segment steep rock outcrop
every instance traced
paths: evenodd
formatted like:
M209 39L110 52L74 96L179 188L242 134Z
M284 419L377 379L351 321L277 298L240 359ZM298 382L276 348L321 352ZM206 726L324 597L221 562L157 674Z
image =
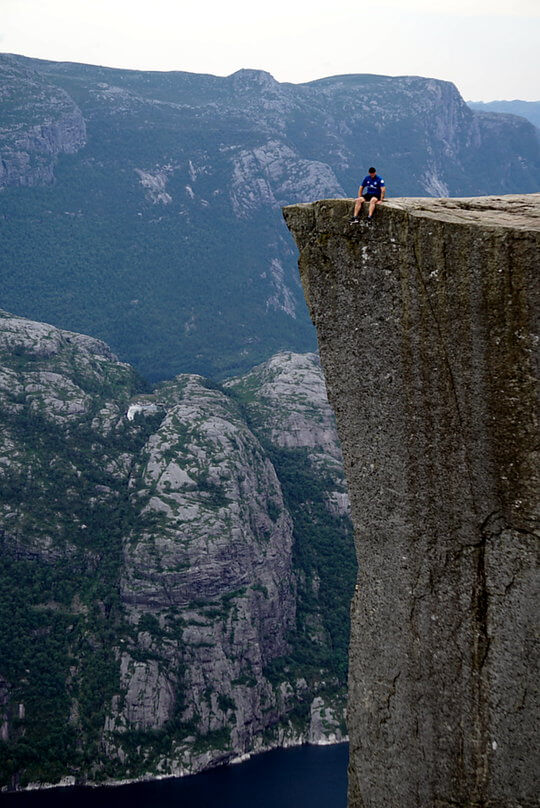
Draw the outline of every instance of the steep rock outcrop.
M318 354L297 354L283 351L243 376L225 382L225 388L233 391L248 412L250 426L261 439L276 450L304 455L314 474L326 480L325 506L338 521L342 518L349 519L349 504L343 473L343 460L333 413L329 404ZM349 568L355 565L351 558L344 563Z
M0 100L2 107L0 134L0 189L5 186L32 186L51 183L54 178L53 170L59 153L74 154L86 143L86 125L81 111L70 96L62 89L49 83L44 77L21 64L14 57L4 56L0 60Z
M339 605L328 619L328 598L345 603L352 592L354 577L352 535L346 515L333 516L336 491L344 498L337 440L317 358L283 354L270 361L273 374L288 379L284 401L268 387L275 426L296 396L302 411L300 456L275 456L262 428L251 427L247 404L233 389L224 390L196 375L181 375L150 393L128 364L120 363L102 341L0 312L0 786L13 788L70 777L80 782L185 774L263 749L302 742L322 743L343 740L347 633ZM298 480L305 508L323 515L306 530L293 509ZM304 446L321 433L320 420L326 420L325 446L313 469ZM261 412L267 405L252 384L251 405ZM293 463L294 478L279 475ZM334 575L336 558L345 568Z
M336 467L341 470L342 457L337 436L334 417L328 402L325 385L318 356L312 353L302 354L281 352L249 373L226 382L225 388L234 391L249 411L251 427L266 436L271 443L283 448L306 448L315 463L317 455L329 462L335 461Z
M462 199L393 199L378 208L373 228L348 225L353 201L325 201L285 209L284 216L299 245L302 282L318 334L321 358L343 448L356 537L359 573L352 609L348 723L351 738L350 808L438 808L484 806L495 808L530 808L537 803L538 783L532 762L538 674L533 625L535 544L538 528L537 398L538 268L540 233L540 194L527 196Z
M292 565L292 525L274 468L232 401L219 391L205 387L202 378L188 375L164 386L157 400L168 409L157 431L150 437L128 481L133 497L145 501L142 514L150 523L149 529L136 528L125 540L122 597L134 626L147 614L164 630L171 622L171 608L182 617L181 644L163 643L159 631L142 639L153 653L147 663L139 662L138 681L133 683L134 664L125 657L125 681L131 681L132 693L126 698L124 725L145 729L160 729L179 709L177 694L180 684L185 703L179 715L184 722L193 722L205 733L232 727L234 749L243 754L253 749L252 738L267 727L263 712L280 712L263 670L272 660L289 652L288 635L295 624L296 586ZM163 656L162 681L157 682L156 656ZM163 697L158 710L154 702L159 692ZM177 675L180 660L183 676Z
M297 625L290 656L304 660L309 667L314 666L333 688L346 679L349 632L348 605L353 592L356 567L348 500L345 485L341 452L333 414L329 405L318 355L281 352L243 376L230 379L224 386L240 404L251 429L260 440L278 473L287 507L292 518L294 539L293 554L297 576Z

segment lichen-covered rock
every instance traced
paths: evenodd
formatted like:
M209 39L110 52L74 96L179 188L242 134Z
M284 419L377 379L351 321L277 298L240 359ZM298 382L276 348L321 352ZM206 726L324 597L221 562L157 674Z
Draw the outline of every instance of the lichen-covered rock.
M196 375L181 375L150 393L130 367L120 362L101 341L0 312L0 739L8 743L9 763L0 769L0 786L23 787L30 782L56 782L72 772L81 783L98 778L121 780L165 774L184 774L275 746L306 742L323 743L343 738L346 658L343 611L354 581L352 538L346 511L336 512L334 498L345 497L337 437L316 356L281 355L253 375L266 388L262 397L252 384L250 406L234 391L247 380L238 379L225 391ZM318 510L317 522L294 524L290 476L281 483L272 447L293 445L295 482L304 474L310 483L301 507ZM260 419L256 429L247 412L251 406ZM335 612L328 614L329 597L338 600ZM336 546L340 570L331 568ZM88 752L83 764L77 751L82 745Z
M310 743L321 744L329 744L336 743L347 740L345 725L343 719L341 702L336 705L326 703L322 697L318 696L313 700L310 710L311 716L308 739Z
M377 207L373 228L349 224L353 200L327 201L284 209L285 218L299 245L302 282L319 338L321 358L342 444L356 534L359 576L353 603L348 720L351 739L350 808L436 808L488 806L495 808L531 808L537 804L539 786L533 760L538 713L534 621L535 538L538 530L537 396L540 194L526 196L461 199L396 199Z
M249 410L252 427L278 446L286 448L306 448L315 461L316 455L321 455L329 462L336 461L336 465L340 470L342 460L333 413L328 402L324 380L318 356L312 353L304 354L281 352L249 373L225 383L225 387L234 391Z
M137 624L142 615L153 614L156 626L165 628L172 609L182 618L181 642L175 649L154 638L149 647L169 660L171 673L158 683L154 659L148 661L149 672L143 676L139 665L137 687L133 685L133 673L127 673L136 696L126 699L126 722L133 724L133 698L140 704L135 723L142 728L158 728L172 716L177 699L168 699L168 709L156 710L151 694L162 689L185 692L182 720L195 721L199 731L210 732L227 726L233 734L234 748L239 754L250 751L251 737L265 728L264 711L280 711L263 671L270 661L288 652L288 635L295 624L296 584L292 566L292 523L284 504L280 485L274 469L254 435L242 419L235 403L218 390L208 388L199 376L183 376L161 388L157 400L167 407L167 414L146 445L130 479L131 497L144 500L143 517L150 518L151 530L136 529L126 538L122 592L132 623ZM176 670L181 660L182 676Z

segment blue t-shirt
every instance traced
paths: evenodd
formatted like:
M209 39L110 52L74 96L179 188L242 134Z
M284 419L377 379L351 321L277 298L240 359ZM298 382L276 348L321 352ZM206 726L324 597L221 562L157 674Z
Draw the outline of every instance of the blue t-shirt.
M364 189L363 193L381 195L381 188L385 186L384 179L380 177L376 173L373 178L368 174L363 180L361 184Z

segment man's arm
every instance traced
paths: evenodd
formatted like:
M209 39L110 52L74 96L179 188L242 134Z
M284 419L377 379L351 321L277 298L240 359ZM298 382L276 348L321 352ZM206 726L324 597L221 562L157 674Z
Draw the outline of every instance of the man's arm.
M360 186L358 194L358 198L361 198L363 194L364 186L362 186L364 185Z
M381 202L384 200L386 191L386 187L385 185L381 185Z

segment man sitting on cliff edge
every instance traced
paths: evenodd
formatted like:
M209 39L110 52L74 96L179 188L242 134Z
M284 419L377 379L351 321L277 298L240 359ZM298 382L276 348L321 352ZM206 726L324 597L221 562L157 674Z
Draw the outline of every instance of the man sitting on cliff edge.
M384 200L386 190L384 179L377 175L374 167L368 168L368 174L363 180L358 193L358 197L355 202L354 213L350 223L355 224L360 222L360 214L364 199L369 202L369 207L367 220L367 224L371 225L372 223L375 206Z

